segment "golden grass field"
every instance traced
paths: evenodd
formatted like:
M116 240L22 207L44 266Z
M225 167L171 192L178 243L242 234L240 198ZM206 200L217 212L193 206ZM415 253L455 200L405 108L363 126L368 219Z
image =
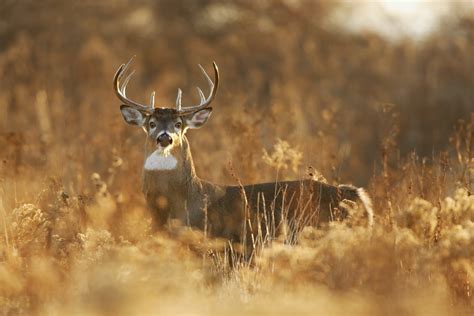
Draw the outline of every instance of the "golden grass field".
M345 4L332 1L137 1L71 2L52 0L39 2L0 0L0 315L431 315L473 315L474 304L474 12L455 8L428 37L418 42L407 37L393 42L370 32L352 33L333 26L331 17ZM221 69L221 85L209 123L200 130L188 133L199 177L224 185L312 177L331 183L350 183L366 187L373 200L376 216L372 231L352 219L320 228L300 227L296 235L261 236L255 231L256 242L250 257L241 255L243 246L209 236L173 221L164 230L154 231L140 188L144 133L124 124L111 84L116 68L134 54L137 73L127 93L143 103L154 89L159 106L173 106L178 86L184 90L184 102L196 102L195 85L205 86L196 64L209 67L214 59Z

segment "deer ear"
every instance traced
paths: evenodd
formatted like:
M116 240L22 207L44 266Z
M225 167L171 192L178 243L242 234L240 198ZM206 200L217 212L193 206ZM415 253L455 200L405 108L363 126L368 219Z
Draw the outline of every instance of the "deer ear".
M136 109L126 105L121 105L120 108L123 117L125 121L129 124L136 125L141 127L144 123L146 118L145 114Z
M185 116L184 119L187 128L196 129L201 127L206 123L212 112L212 108L206 108L191 114Z

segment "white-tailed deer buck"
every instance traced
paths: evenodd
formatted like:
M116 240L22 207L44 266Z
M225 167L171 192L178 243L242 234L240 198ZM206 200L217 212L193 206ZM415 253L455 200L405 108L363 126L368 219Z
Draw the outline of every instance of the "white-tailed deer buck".
M116 94L122 103L120 109L124 118L127 123L141 127L146 133L145 155L142 178L142 189L153 215L156 225L163 225L170 219L177 219L194 227L205 229L215 236L227 237L234 240L241 238L243 224L261 223L266 234L274 234L282 224L288 225L316 225L320 223L343 218L348 215L348 211L339 205L342 200L360 201L366 210L368 226L373 224L373 213L370 199L363 189L345 185L335 186L312 180L272 182L241 186L221 186L202 180L196 175L189 144L185 135L188 129L196 129L202 127L211 115L212 109L210 105L216 96L219 80L218 66L213 62L215 81L211 80L203 68L199 65L210 86L210 94L206 98L201 89L197 88L200 99L199 105L183 107L181 103L181 92L179 88L175 108L154 107L154 92L152 93L149 105L143 105L129 99L126 95L126 88L133 71L123 80L131 61L126 64L122 64L116 72L113 83Z

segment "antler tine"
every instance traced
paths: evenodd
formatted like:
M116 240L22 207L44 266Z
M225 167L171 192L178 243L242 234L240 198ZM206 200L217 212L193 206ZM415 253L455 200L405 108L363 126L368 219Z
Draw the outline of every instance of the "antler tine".
M200 97L200 103L202 104L206 99L203 92L202 91L199 87L196 87L197 90Z
M214 99L216 95L219 81L219 73L218 68L215 62L213 62L214 73L215 77L215 83L211 80L207 73L201 65L198 65L203 73L210 87L210 92L208 97L206 99L201 89L197 87L201 100L199 105L183 108L179 110L180 114L186 114L198 111L205 108L209 106Z
M214 83L210 78L205 70L201 65L202 64L198 64L199 67L207 80L209 85L211 89L211 91L214 87Z
M124 82L121 87L121 91L124 97L125 96L126 98L126 88L128 84L128 83L135 72L135 70L134 70L125 78Z
M135 56L136 55L133 55L126 64L122 65L123 66L122 73L119 79L121 79L128 69L133 60L134 60Z
M176 103L176 109L179 111L181 111L181 107L182 95L182 91L179 87L178 89Z
M155 104L155 92L154 90L151 94L150 99L150 108L154 108Z
M153 111L153 106L147 106L136 102L126 97L126 87L134 72L133 70L125 79L123 83L121 83L121 79L122 79L134 58L134 55L126 64L122 64L118 69L114 77L113 83L115 92L117 96L120 100L122 102L126 105L133 107L138 110L143 112L150 113Z

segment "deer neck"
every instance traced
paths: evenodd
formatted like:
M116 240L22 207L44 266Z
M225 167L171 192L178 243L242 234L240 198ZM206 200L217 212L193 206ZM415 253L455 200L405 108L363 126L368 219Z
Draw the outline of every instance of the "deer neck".
M183 136L181 145L177 146L166 152L163 152L157 149L155 145L148 141L145 148L145 158L143 168L143 174L147 177L152 177L153 182L159 181L159 179L167 180L167 182L181 185L185 185L191 181L197 179L188 140L185 136Z
M156 150L156 146L146 145L145 156L142 178L142 189L148 204L151 208L157 210L163 221L170 217L180 219L186 221L190 215L187 211L194 208L199 202L200 194L202 186L201 181L196 175L189 145L187 139L183 136L181 146L177 146L168 153L162 153Z

